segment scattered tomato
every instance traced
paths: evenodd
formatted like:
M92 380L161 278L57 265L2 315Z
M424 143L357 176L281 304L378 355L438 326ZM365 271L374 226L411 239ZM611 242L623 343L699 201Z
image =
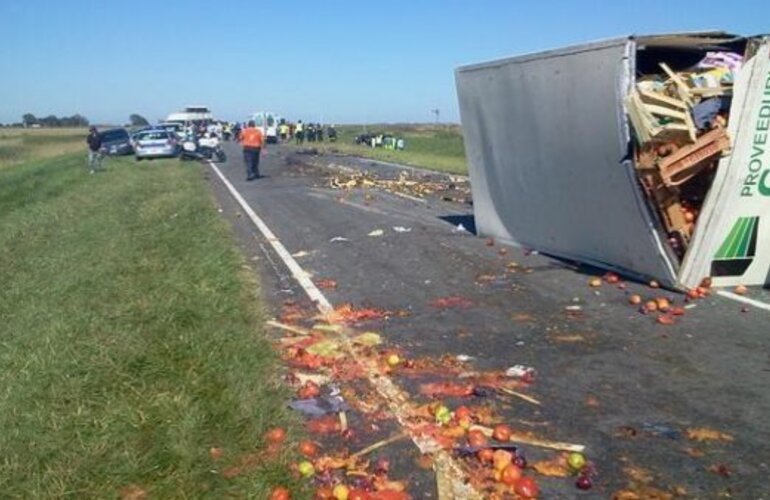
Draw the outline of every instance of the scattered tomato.
M348 500L350 491L346 485L342 484L339 484L334 487L332 494L334 499L339 500Z
M455 416L458 420L460 419L467 418L471 418L472 416L471 410L466 406L459 406L455 411Z
M576 488L583 490L587 490L591 488L593 484L591 477L587 475L581 475L576 481Z
M604 276L605 281L610 284L617 284L620 280L619 276L616 274L612 272L607 272Z
M493 461L494 452L491 448L486 448L481 450L477 453L477 455L479 459L482 463L492 463Z
M666 325L672 325L676 322L673 316L668 314L664 314L659 316L658 315L657 321L659 324Z
M658 302L650 300L652 301L649 301L645 304L644 309L648 312L653 312L657 311L658 307L657 303Z
M653 280L649 282L649 286L656 289L660 287L660 284L655 280Z
M734 292L735 293L739 295L745 295L748 291L747 287L743 285L739 285L735 287Z
M501 424L494 427L493 432L493 438L498 441L504 442L508 442L511 435L511 431L510 427L504 424Z
M360 489L353 489L349 491L348 500L371 500L371 495L367 491Z
M642 300L641 296L637 294L632 294L634 295L629 296L628 300L631 305L637 305L641 304Z
M479 429L475 429L468 432L468 442L470 446L475 447L483 447L488 444L488 440L482 431L478 430Z
M670 313L674 316L681 316L685 314L686 310L682 307L675 307L671 308Z
M493 452L493 459L494 469L498 471L502 471L507 467L512 464L513 458L513 454L505 450L498 449Z
M697 289L688 289L687 292L687 298L693 300L698 298L699 296Z
M297 395L299 399L311 399L317 397L321 394L319 389L306 386L301 386L297 391Z
M581 453L573 452L569 454L567 461L569 466L574 470L580 470L585 466L586 462L585 456Z
M315 468L311 462L307 461L303 461L298 464L298 471L305 477L309 477L315 474Z
M600 287L602 284L602 280L599 278L593 278L589 280L589 286L595 288Z
M291 495L289 490L283 487L277 487L272 490L269 499L272 500L291 500Z
M268 442L275 443L280 443L284 441L286 436L286 431L282 428L273 428L266 433L266 438Z
M663 297L659 297L654 300L656 301L658 310L662 311L666 312L665 311L669 310L670 306L671 306L670 302L667 298Z
M399 354L392 353L394 354L390 354L387 358L386 361L389 366L394 367L400 364L401 362L401 358L397 355Z
M539 495L539 488L535 480L528 476L522 476L517 482L514 489L515 489L516 494L526 499L530 499L535 498Z
M502 471L501 476L501 482L510 485L515 485L522 477L522 472L520 468L513 464L506 466Z
M299 450L301 454L307 457L312 457L316 455L318 451L318 445L314 442L306 440L299 443Z
M446 424L451 420L452 416L451 412L448 407L442 405L436 408L435 413L435 418L437 423L442 424Z
M329 500L333 499L333 491L331 487L322 486L317 488L314 496L315 500Z

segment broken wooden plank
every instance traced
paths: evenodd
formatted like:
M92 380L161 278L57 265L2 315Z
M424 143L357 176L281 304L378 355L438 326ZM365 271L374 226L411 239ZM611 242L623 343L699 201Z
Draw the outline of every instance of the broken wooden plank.
M273 320L270 320L266 322L267 327L268 326L280 329L303 336L310 336L313 334L307 329L303 328L278 322Z
M661 116L672 118L683 121L685 121L688 113L683 111L675 110L662 106L650 104L644 104L646 110L650 112L651 114Z
M542 404L540 401L533 397L516 391L511 389L504 388L500 388L501 391L506 394L517 397L533 404L541 406Z
M686 103L678 99L650 90L646 90L638 89L641 96L650 101L653 101L671 106L683 110L687 110L687 106Z
M399 433L386 439L377 442L355 453L350 456L351 459L356 459L366 455L381 448L398 441L409 437L408 433Z
M660 63L659 65L667 75L674 83L676 85L679 96L688 106L692 107L694 104L690 94L690 87L686 83L679 75L672 71L670 67L665 63Z
M515 432L511 434L510 442L532 445L538 447L563 451L578 452L582 452L586 449L584 445L575 444L563 442L553 441L538 438ZM472 425L469 430L478 429L487 437L491 437L493 433L493 429L485 426L477 425Z

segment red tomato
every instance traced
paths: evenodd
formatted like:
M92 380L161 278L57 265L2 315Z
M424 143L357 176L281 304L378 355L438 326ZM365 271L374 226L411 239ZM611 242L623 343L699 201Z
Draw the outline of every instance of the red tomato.
M468 432L468 442L470 446L475 447L482 447L487 445L488 441L486 437L482 431L475 429Z
M286 436L286 431L282 428L273 428L266 433L266 438L268 442L275 443L280 443L284 441Z
M493 450L489 448L485 448L487 449L483 449L478 452L478 457L481 462L486 463L492 463L494 454Z
M350 489L348 496L348 500L371 500L371 495L367 491L359 489Z
M493 433L493 438L498 441L505 442L509 441L511 434L511 430L509 426L502 424L495 426Z
M301 454L307 457L312 457L316 455L318 451L318 446L311 441L303 441L299 443L299 450Z
M508 466L502 471L500 481L508 485L515 485L522 477L522 472L520 468L513 464Z
M455 411L455 417L458 421L462 419L469 418L473 417L471 411L468 407L464 406L459 406Z
M291 496L290 492L285 488L281 487L278 487L273 489L270 495L269 500L290 500Z
M531 499L536 498L539 494L539 488L536 482L533 478L526 476L522 476L516 483L514 488L516 493L520 496L526 499Z

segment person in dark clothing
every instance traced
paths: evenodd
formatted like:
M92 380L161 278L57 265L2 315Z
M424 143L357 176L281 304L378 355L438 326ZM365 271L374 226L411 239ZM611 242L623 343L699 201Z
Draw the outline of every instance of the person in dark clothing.
M95 173L97 171L103 171L102 160L102 154L100 150L102 145L102 139L96 128L97 127L91 127L86 140L89 149L88 153L88 167L91 174Z

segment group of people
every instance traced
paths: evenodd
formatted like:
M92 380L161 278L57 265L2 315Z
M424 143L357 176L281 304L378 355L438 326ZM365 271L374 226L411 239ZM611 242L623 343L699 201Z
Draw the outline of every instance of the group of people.
M296 144L301 144L305 141L310 142L324 142L324 135L332 142L336 141L337 137L337 132L334 125L329 125L326 129L319 123L311 123L305 124L300 120L294 125L293 136ZM282 140L289 140L293 137L290 135L285 138L282 135Z

